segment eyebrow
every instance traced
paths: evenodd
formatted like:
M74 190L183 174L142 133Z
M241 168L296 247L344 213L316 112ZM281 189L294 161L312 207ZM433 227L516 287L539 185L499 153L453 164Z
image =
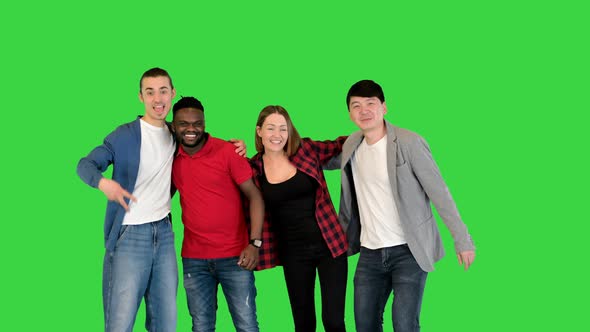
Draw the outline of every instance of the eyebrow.
M181 120L177 120L178 123L183 124L198 124L203 123L203 120L202 119L195 121Z
M151 90L154 90L154 88L150 87L146 87L143 89L147 91ZM160 90L165 89L169 89L169 87L165 86L163 86L158 89Z

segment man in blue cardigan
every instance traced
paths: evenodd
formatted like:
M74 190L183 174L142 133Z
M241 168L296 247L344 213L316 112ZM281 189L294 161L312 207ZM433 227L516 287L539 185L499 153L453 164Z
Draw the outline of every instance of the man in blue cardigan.
M177 318L176 303L178 272L170 214L171 171L175 148L175 141L165 120L176 93L169 75L164 69L152 68L144 73L140 80L139 100L144 104L145 114L132 122L121 125L105 138L104 142L79 161L77 173L85 183L102 191L108 198L104 227L105 253L103 271L103 296L105 331L132 331L138 307L144 297L146 305L146 329L150 331L175 331ZM112 163L113 167L112 179L105 178L102 174Z

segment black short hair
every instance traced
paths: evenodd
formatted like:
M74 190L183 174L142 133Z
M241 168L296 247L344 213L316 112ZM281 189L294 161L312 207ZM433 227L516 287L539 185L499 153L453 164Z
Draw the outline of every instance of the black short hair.
M175 115L178 110L185 108L194 108L200 110L204 112L204 108L201 102L197 99L191 96L187 96L189 97L181 97L181 99L176 102L173 106L173 116Z
M385 102L385 99L383 91L380 85L375 82L371 80L362 80L352 85L348 92L346 99L347 108L349 108L350 99L354 96L359 97L377 97L382 103Z

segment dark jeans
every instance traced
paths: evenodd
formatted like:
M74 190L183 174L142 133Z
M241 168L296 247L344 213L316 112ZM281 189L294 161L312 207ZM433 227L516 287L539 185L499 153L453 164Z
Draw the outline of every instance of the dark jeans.
M344 312L348 265L346 253L334 259L327 247L323 242L319 244L306 245L296 250L289 248L290 252L282 254L280 258L283 265L285 278L289 296L296 332L305 332L316 331L316 321L314 300L316 272L318 272L321 290L322 310L322 322L326 332L345 331Z
M394 294L392 309L392 316L394 331L399 332L415 332L420 331L419 319L423 293L427 274L418 265L406 244L374 250L361 247L360 255L354 279L354 305L356 329L359 332L368 332L383 331L383 314L386 303L392 290Z

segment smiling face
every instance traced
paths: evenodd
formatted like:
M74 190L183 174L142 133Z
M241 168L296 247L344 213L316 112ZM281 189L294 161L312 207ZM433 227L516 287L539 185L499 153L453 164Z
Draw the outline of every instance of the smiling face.
M164 76L158 76L156 77L144 77L141 83L141 90L139 94L139 98L144 104L145 110L145 114L143 118L145 121L155 126L164 126L166 117L170 110L173 98L175 97L175 91L172 87L169 78Z
M177 140L182 146L185 151L190 155L194 154L201 149L204 144L206 136L205 131L205 120L203 111L195 108L190 107L188 108L184 108L178 109L174 115L173 126L173 131L175 132Z
M362 97L354 96L350 98L349 107L349 114L352 121L356 124L359 129L365 133L380 130L384 127L384 116L387 112L386 104L376 97Z
M289 137L287 121L284 116L277 113L274 113L267 116L262 125L257 127L257 135L261 138L261 142L264 148L264 153L275 152L284 153L285 146L288 142Z

